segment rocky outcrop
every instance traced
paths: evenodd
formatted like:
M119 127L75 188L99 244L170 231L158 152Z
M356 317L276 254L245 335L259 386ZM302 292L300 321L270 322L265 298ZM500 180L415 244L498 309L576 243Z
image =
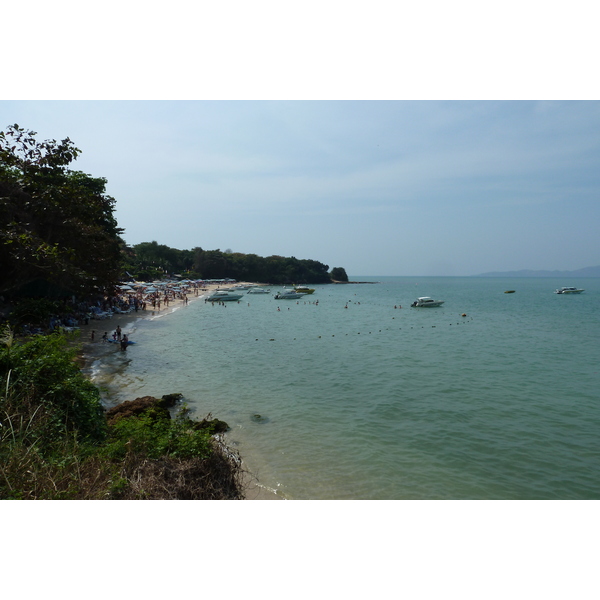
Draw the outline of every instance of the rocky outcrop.
M108 425L112 426L119 420L123 418L138 417L143 415L158 419L171 419L171 414L168 408L173 408L183 397L181 393L163 395L160 399L150 396L139 397L132 401L126 401L108 410L106 414ZM212 419L210 413L205 418L200 421L192 421L194 430L205 430L212 435L224 433L230 429L227 423L218 419Z
M212 415L209 415L201 421L194 423L194 429L199 430L203 429L206 430L211 434L215 434L224 433L230 429L227 423L218 419L211 419L210 416Z
M175 406L179 402L183 399L183 395L180 393L174 393L172 394L168 394L162 396L161 400L167 408L171 408Z
M106 414L108 424L112 425L122 418L137 417L143 415L149 416L158 419L170 419L171 417L167 404L163 399L158 399L151 396L144 396L131 401L126 401L108 410Z

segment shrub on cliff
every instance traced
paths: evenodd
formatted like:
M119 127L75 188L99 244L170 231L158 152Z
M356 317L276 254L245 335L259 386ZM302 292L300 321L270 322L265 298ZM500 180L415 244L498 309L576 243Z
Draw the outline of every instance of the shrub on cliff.
M16 345L10 330L6 330L0 340L0 499L243 499L241 460L211 436L216 420L208 422L209 429L198 428L198 423L183 417L172 419L164 406L174 403L178 396L148 401L145 412L127 411L112 426L108 426L98 391L82 374L74 362L74 351L69 349L65 338L57 334L37 337L30 341Z
M7 329L4 334L5 343L0 346L0 383L2 391L0 398L1 408L5 416L15 413L20 420L27 419L30 435L38 439L38 445L42 446L62 437L69 431L80 441L100 442L106 437L106 423L98 389L91 382L84 378L74 360L76 355L75 349L69 347L66 338L61 335L36 336L29 341L19 344L5 341L10 337Z
M208 457L212 450L210 434L203 430L196 430L192 421L186 418L171 419L167 418L157 418L157 414L150 409L148 413L140 416L124 417L117 420L110 428L109 440L102 453L113 458L123 458L128 451L141 452L151 459L156 459L162 456L185 458L197 457L202 458Z

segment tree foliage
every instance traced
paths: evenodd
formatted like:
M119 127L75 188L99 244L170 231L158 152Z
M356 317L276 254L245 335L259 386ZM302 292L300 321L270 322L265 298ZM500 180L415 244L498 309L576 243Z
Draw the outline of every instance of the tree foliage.
M277 256L261 257L255 254L245 254L231 251L207 250L197 247L190 250L177 250L153 241L141 243L130 248L126 270L139 279L151 279L167 273L185 274L190 277L209 279L219 279L228 278L239 280L276 284L301 283L328 283L332 280L328 272L328 266L316 260Z
M332 280L343 282L348 282L348 277L344 268L342 267L334 267L331 272L331 276Z
M58 142L54 140L36 141L36 133L13 125L0 133L0 253L0 292L10 295L25 289L28 295L63 295L67 293L86 294L111 285L119 279L122 241L119 236L122 232L113 214L115 199L105 194L106 180L68 169L68 165L81 153L68 138Z

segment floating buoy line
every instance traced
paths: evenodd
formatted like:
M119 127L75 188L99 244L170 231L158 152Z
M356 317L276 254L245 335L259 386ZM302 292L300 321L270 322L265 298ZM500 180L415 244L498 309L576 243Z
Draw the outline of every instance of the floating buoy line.
M303 337L302 338L294 337L290 339L285 337L279 338L268 337L262 338L255 338L255 342L262 342L266 341L271 342L276 342L282 340L286 342L299 340L306 341L311 339L316 341L325 338L332 337L330 338L341 337L346 337L354 335L375 335L389 331L406 331L418 329L430 329L439 328L441 324L434 324L429 326L423 325L413 325L404 327L379 329L375 331L366 331L348 332L344 334L339 334L319 335ZM457 325L458 326L473 323L473 318L470 319L456 322L457 323L448 323L448 327ZM461 317L467 317L464 313Z

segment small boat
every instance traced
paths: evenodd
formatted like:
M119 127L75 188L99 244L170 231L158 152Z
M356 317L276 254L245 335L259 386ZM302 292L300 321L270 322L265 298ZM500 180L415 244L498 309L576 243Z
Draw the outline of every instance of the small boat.
M247 294L269 294L271 293L270 289L268 289L260 287L252 287L248 290Z
M411 304L411 307L436 307L441 306L445 301L435 300L429 297L419 297L416 301Z
M274 297L276 299L298 299L302 297L307 294L300 292L299 292L294 289L295 290L289 290L282 292L277 293Z
M575 287L563 287L559 289L556 289L554 293L559 294L579 294L585 291L584 289L580 289Z
M316 291L315 290L314 288L310 288L307 286L295 286L295 290L304 294L312 294Z
M205 301L212 302L231 301L235 301L240 300L243 296L243 294L234 292L229 290L219 289L221 290L216 290L209 294L205 299Z
M106 340L108 343L121 344L122 342L122 340L117 340L110 338ZM125 343L127 343L127 345L132 345L136 344L136 342L129 340Z
M515 293L515 290L508 290L503 293L510 294Z

